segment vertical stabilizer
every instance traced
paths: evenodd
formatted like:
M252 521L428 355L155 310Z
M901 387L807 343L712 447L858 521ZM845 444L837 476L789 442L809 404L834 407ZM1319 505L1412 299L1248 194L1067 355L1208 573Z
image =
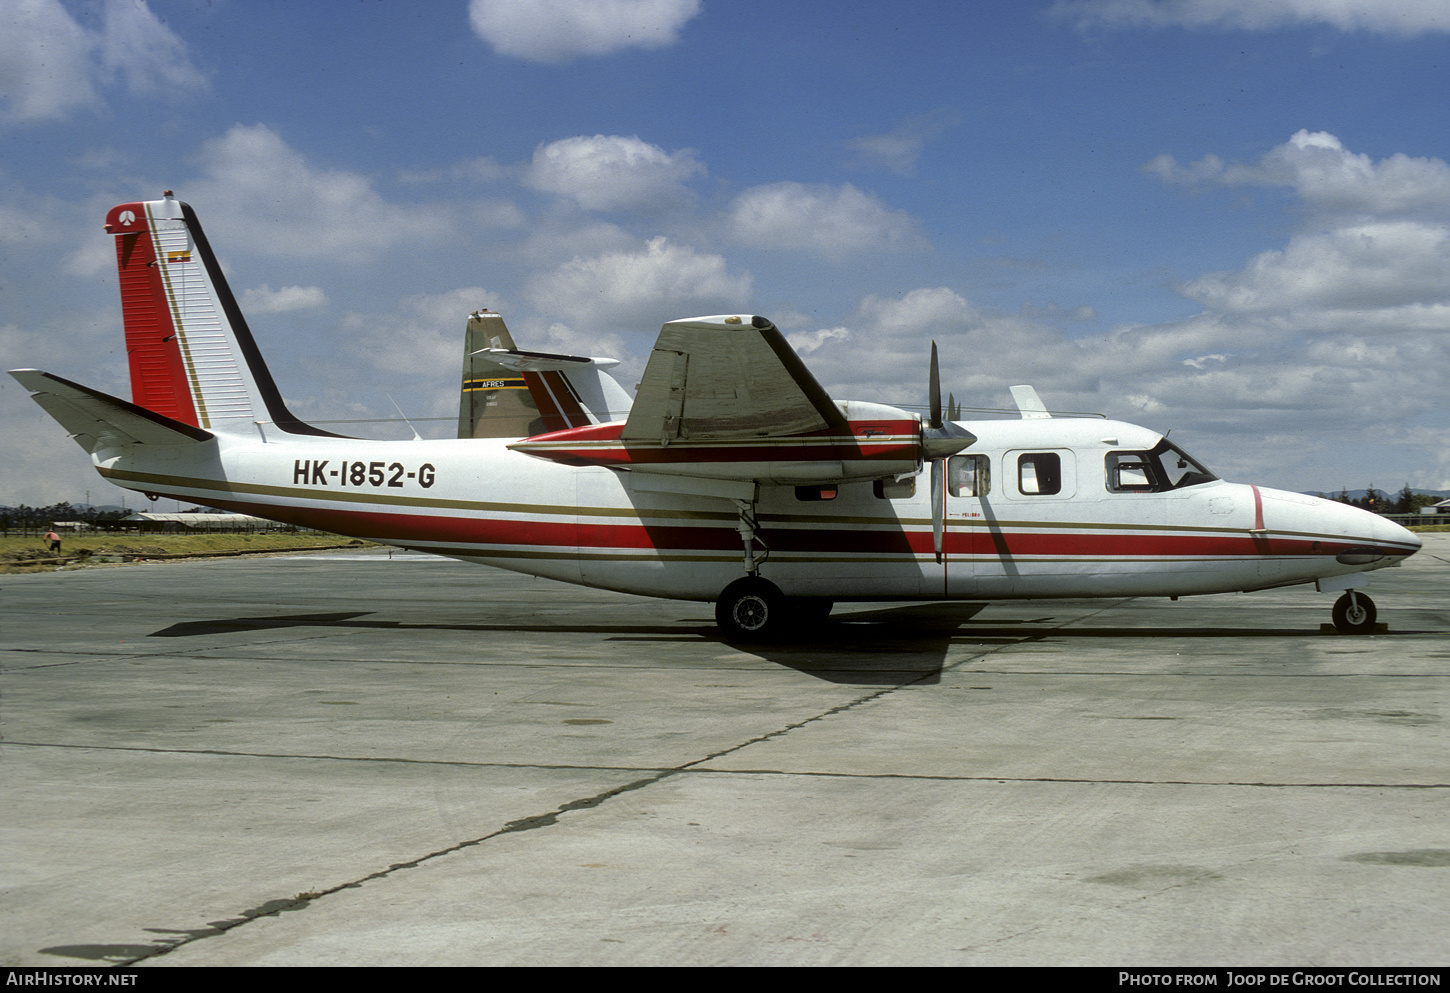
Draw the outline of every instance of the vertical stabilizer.
M470 315L466 327L458 431L458 438L524 437L534 433L529 427L541 417L522 372L505 368L479 352L492 348L514 350L515 344L501 316L488 310L481 310Z
M630 397L605 370L619 364L614 360L518 350L500 315L485 309L470 315L466 331L458 432L460 438L519 438L622 418L629 411Z
M105 229L115 235L124 327L135 404L181 422L209 429L252 431L270 425L293 434L331 435L297 419L284 404L191 207L168 194L161 200L118 205L107 214Z

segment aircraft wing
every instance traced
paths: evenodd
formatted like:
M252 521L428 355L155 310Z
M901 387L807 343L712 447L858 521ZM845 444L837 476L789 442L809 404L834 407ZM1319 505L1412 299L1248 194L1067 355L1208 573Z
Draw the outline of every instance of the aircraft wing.
M621 436L625 442L715 441L780 438L825 431L851 434L845 417L770 320L760 317L730 315L696 318L665 323L643 374Z
M646 475L804 485L896 476L917 471L923 459L921 420L898 408L851 404L852 419L832 400L770 320L743 315L721 315L665 323L649 359L627 419L535 435L508 446L513 450L571 465L599 465ZM729 488L718 486L688 491L721 495Z

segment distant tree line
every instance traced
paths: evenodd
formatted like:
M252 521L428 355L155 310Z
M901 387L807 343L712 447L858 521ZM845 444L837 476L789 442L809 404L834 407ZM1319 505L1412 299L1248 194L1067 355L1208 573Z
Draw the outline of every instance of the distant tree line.
M102 510L92 507L77 507L67 501L46 506L34 507L26 505L0 507L0 529L20 529L47 526L55 522L76 521L91 523L98 521L121 520L130 515L128 510Z
M47 526L61 522L78 522L91 523L122 520L130 516L133 511L125 509L102 510L91 506L76 506L67 501L50 505L37 507L25 505L13 506L0 506L0 530L21 530ZM215 512L203 507L189 507L183 513Z
M1329 495L1321 493L1319 496L1370 511L1385 514L1416 514L1421 512L1424 507L1440 502L1442 497L1433 494L1415 493L1407 482L1399 493L1392 497L1388 493L1376 490L1373 486L1367 487L1363 495L1357 498L1351 498L1347 490L1343 489L1337 494Z

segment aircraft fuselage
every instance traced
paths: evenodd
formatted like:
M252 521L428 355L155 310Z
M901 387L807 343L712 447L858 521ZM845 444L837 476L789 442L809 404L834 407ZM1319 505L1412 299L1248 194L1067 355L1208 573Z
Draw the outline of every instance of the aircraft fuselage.
M1055 418L1049 421L989 420L964 424L979 439L959 459L972 459L972 486L957 486L949 471L935 475L944 510L941 561L934 552L932 474L926 471L885 489L869 479L825 487L760 484L755 490L753 552L758 572L788 596L830 599L973 599L1110 596L1175 596L1256 589L1310 582L1394 564L1420 546L1417 537L1377 515L1315 497L1213 479L1159 492L1108 477L1130 454L1151 451L1162 436L1134 425L1105 420ZM273 435L274 441L223 434L201 446L135 447L93 456L102 475L126 487L558 580L653 596L710 601L744 571L740 508L729 496L661 492L643 475L596 466L569 466L512 451L504 440L379 441Z

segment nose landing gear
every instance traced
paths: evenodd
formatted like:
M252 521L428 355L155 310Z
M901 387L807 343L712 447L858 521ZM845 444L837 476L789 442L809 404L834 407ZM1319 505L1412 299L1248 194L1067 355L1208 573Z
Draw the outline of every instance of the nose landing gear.
M1333 624L1340 634L1348 635L1367 634L1373 633L1377 616L1376 608L1370 597L1351 589L1338 599L1333 608Z

